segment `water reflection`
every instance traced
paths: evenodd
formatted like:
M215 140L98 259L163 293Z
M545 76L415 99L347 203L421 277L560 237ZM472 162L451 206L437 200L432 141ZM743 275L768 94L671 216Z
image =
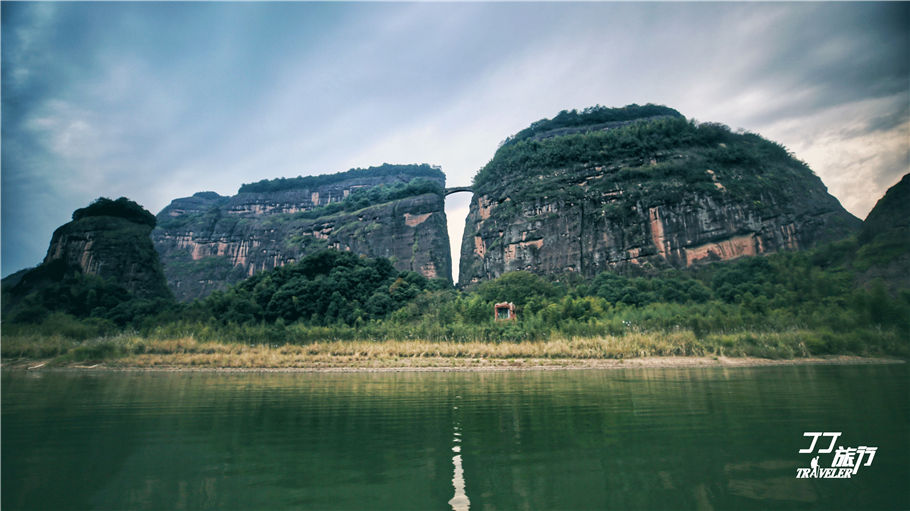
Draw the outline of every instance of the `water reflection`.
M2 463L2 510L22 509L431 509L446 506L454 511L476 509L765 509L769 508L910 509L910 497L901 483L910 479L910 405L906 398L910 371L903 367L819 367L589 371L504 373L266 374L24 373L2 372ZM795 480L795 469L809 461L797 453L805 444L804 431L843 431L858 443L879 446L874 464L849 481Z
M455 395L456 404L453 408L454 423L453 428L453 444L452 450L455 454L452 459L454 469L452 481L454 489L454 496L449 500L448 504L452 507L453 511L468 511L470 506L470 501L465 492L465 483L461 452L461 430L459 408L458 403L460 403L461 395Z

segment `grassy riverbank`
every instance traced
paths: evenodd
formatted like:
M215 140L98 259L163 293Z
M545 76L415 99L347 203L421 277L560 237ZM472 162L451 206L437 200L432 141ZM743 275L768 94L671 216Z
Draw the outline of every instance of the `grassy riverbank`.
M910 290L878 280L865 283L847 255L857 252L854 239L810 252L786 253L709 265L683 271L667 269L651 275L627 276L604 272L590 280L569 274L549 279L525 272L514 272L465 290L409 272L397 272L389 261L362 259L346 253L322 252L273 271L261 273L229 289L188 304L134 299L117 303L106 291L111 284L84 276L32 294L4 313L2 327L3 365L96 365L133 367L275 368L452 366L470 364L513 365L517 364L574 365L659 357L753 358L765 360L789 360L839 356L910 358ZM501 322L492 319L493 303L514 302L518 320Z
M794 330L785 332L714 334L697 337L692 331L634 333L617 336L585 337L552 337L544 340L512 342L397 340L329 340L304 343L251 343L243 340L223 341L198 340L192 336L159 338L128 334L77 340L60 335L23 334L2 337L2 354L4 367L64 367L102 365L106 367L279 369L284 368L374 368L538 366L602 366L635 359L682 357L707 359L796 360L835 356L908 358L905 342L892 333L872 331L841 333Z

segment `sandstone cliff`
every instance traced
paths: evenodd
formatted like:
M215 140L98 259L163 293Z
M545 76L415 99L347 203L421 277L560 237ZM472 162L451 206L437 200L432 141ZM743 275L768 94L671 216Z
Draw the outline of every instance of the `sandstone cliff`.
M155 224L155 217L134 202L122 197L114 201L104 198L100 198L91 205L74 212L72 221L56 229L52 237L46 257L38 267L18 275L16 279L3 282L13 288L15 296L23 296L34 290L76 275L92 275L105 279L113 285L120 286L137 298L170 298L160 263L151 241L150 234Z
M737 134L718 124L695 124L667 107L633 105L620 109L593 108L580 112L563 112L554 119L540 121L505 142L475 178L473 197L462 242L459 283L468 284L496 277L508 271L526 270L542 274L578 273L589 277L605 270L642 270L689 266L699 263L811 246L819 242L838 239L856 231L861 222L844 210L807 166L791 157L784 148L753 134Z
M259 272L287 264L323 248L333 248L374 257L389 257L397 269L417 271L428 277L451 279L451 260L444 207L444 174L436 168L425 165L385 165L368 169L356 169L339 174L266 181L242 186L237 195L226 197L210 192L198 193L191 197L175 200L158 214L158 226L151 235L163 262L168 284L178 299L185 301L201 297Z

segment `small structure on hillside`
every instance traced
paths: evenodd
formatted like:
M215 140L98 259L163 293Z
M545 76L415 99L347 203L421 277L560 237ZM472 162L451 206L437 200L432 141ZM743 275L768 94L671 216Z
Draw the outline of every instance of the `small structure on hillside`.
M517 319L515 312L515 305L510 302L503 302L494 304L494 321L512 321Z

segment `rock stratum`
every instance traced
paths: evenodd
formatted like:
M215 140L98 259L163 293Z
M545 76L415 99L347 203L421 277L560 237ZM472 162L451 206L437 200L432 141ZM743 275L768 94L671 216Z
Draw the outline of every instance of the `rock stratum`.
M242 186L237 194L229 197L210 192L203 192L175 200L157 215L158 225L152 233L152 239L161 259L169 287L179 300L187 301L205 296L262 271L282 266L322 249L329 248L375 257L389 258L397 269L418 272L429 278L451 279L451 259L444 206L445 175L438 168L427 165L385 165L335 174L263 181Z
M161 265L150 238L150 234L155 225L156 220L154 216L136 203L124 197L114 200L101 197L87 207L76 210L73 214L73 220L54 230L46 256L38 267L15 274L14 279L4 279L4 287L8 287L14 302L30 293L81 275L99 277L141 299L170 298Z
M539 121L504 142L489 163L475 176L472 199L462 242L459 283L464 285L495 278L509 271L525 270L540 274L574 273L589 277L603 271L651 271L669 267L682 268L701 263L813 246L817 243L839 239L856 232L862 222L847 212L806 165L792 157L783 147L751 133L734 133L724 125L689 121L674 109L652 105L632 105L616 109L596 107L581 111L562 112L553 119Z

